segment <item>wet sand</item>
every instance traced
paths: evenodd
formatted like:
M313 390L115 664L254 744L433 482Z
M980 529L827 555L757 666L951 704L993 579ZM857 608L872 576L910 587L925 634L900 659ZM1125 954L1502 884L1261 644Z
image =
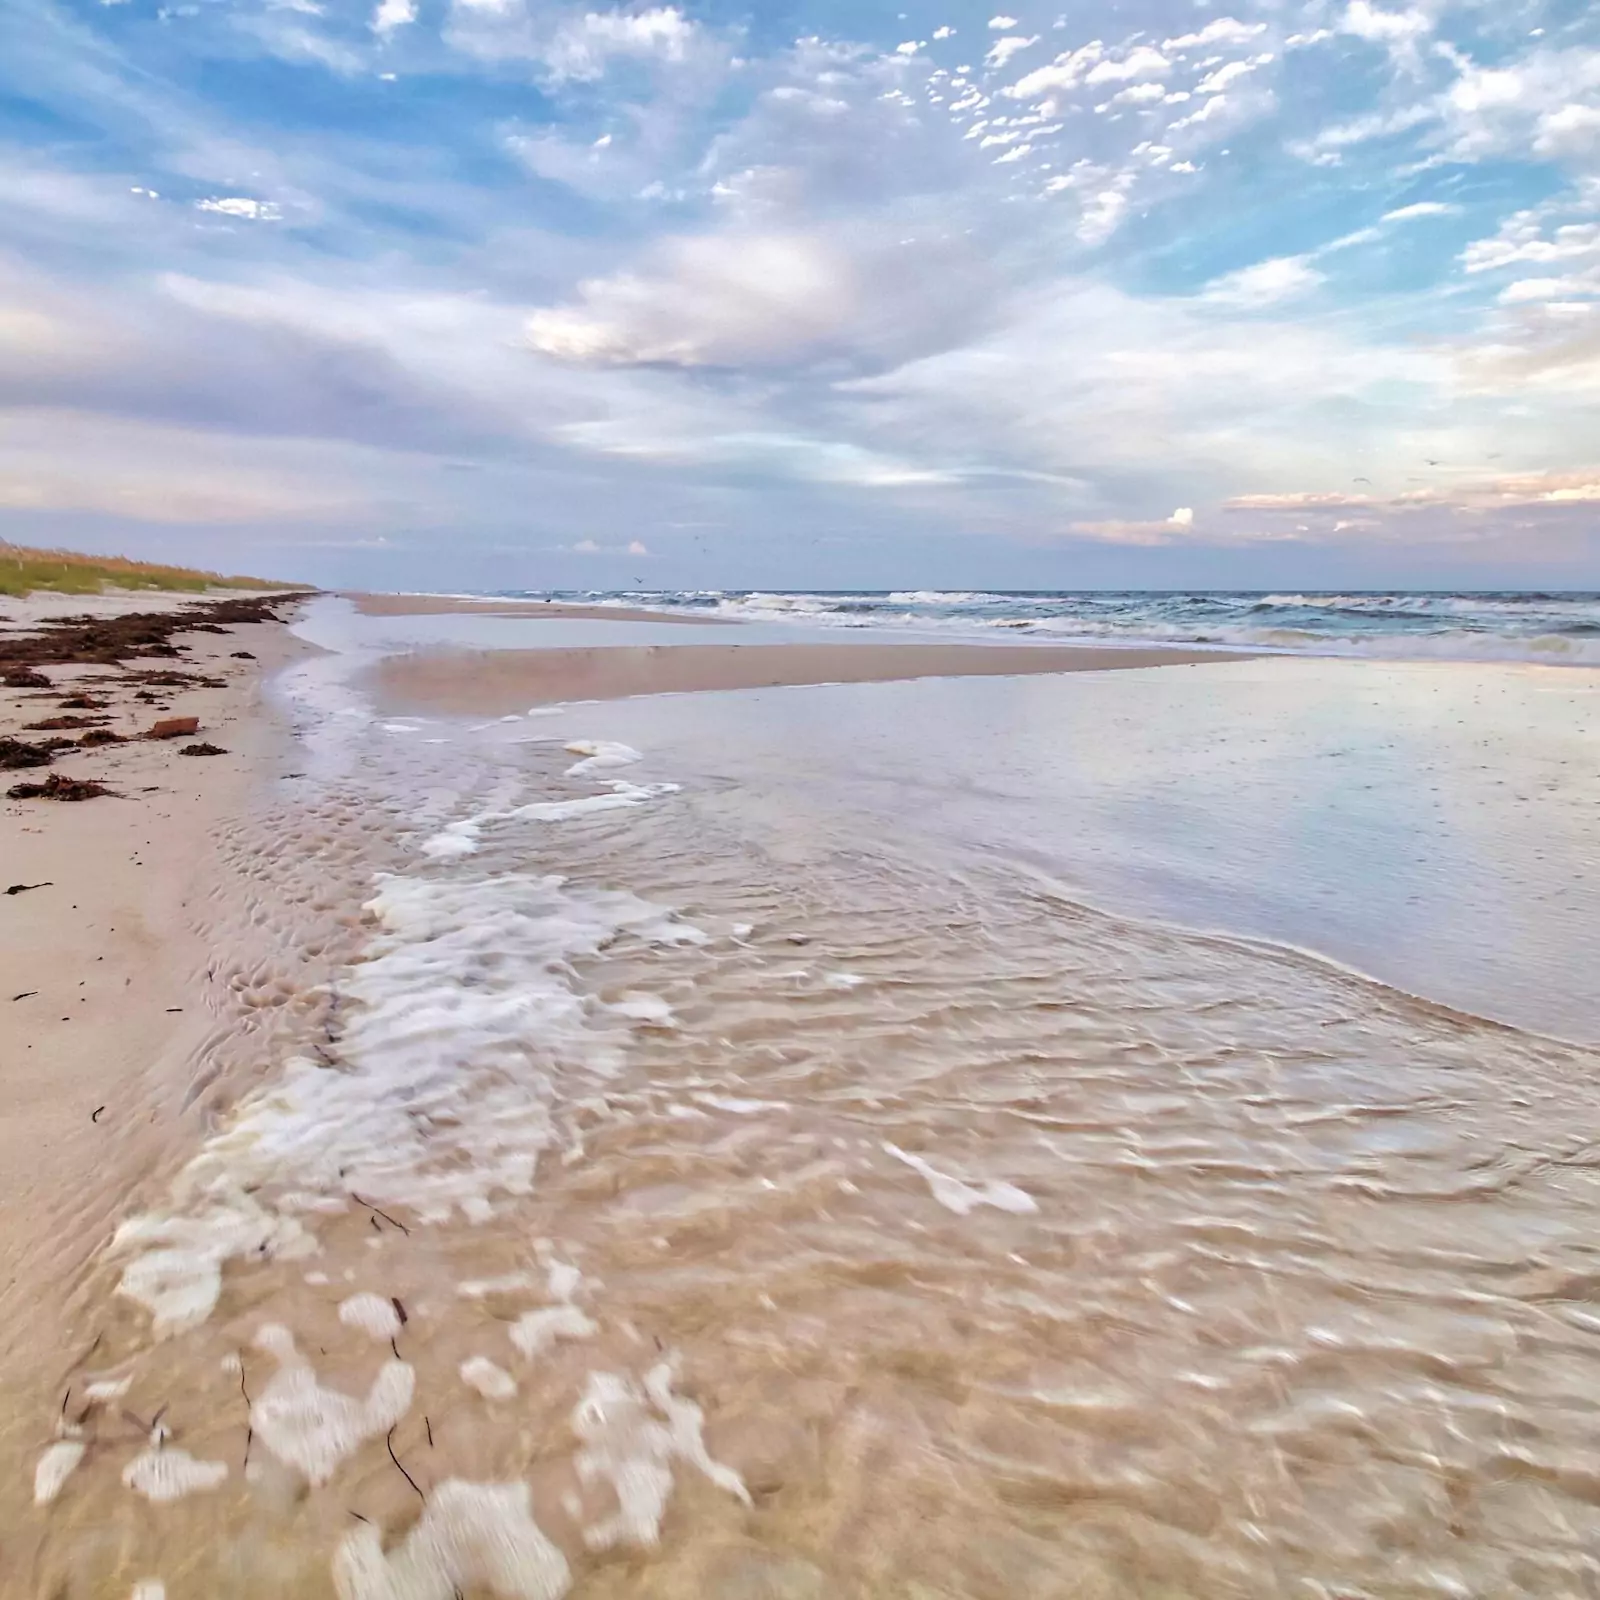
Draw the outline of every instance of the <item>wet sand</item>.
M848 642L815 644L647 646L432 652L387 657L371 668L362 683L385 713L504 714L534 705L668 693L893 681L937 677L1007 676L1140 668L1195 666L1248 658L1240 654L1118 647L989 646Z
M422 594L393 594L353 593L346 596L361 614L371 616L468 615L624 622L629 621L682 624L700 626L736 626L734 619L678 612L614 606L585 605L551 601L484 598Z

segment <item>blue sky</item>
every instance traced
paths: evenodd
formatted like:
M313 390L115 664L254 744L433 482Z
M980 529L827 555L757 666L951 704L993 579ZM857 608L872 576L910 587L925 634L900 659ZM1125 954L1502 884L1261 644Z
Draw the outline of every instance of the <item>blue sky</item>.
M1600 14L1584 3L1338 0L987 6L830 0L591 7L526 0L34 0L8 6L0 86L0 535L342 583L454 587L1600 585Z

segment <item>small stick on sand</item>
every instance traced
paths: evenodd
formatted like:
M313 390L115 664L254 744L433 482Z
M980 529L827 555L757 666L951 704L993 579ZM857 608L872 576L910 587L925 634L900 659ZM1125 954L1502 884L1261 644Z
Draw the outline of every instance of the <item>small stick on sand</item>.
M400 1461L394 1451L392 1442L395 1429L392 1425L386 1436L386 1447L391 1459L413 1489L425 1503L427 1497Z
M253 1424L249 1419L252 1413L252 1403L246 1386L243 1354L242 1350L239 1354L239 1389L247 1409L247 1433L242 1468L248 1467L253 1441Z
M377 1216L382 1218L403 1233L409 1235L409 1228L386 1212L366 1201L360 1196L352 1191L351 1196L356 1202L366 1208Z

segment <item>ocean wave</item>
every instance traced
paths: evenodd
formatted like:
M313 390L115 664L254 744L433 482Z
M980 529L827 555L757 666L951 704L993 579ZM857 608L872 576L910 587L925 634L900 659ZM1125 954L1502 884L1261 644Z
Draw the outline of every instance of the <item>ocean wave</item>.
M805 622L807 626L982 639L996 631L1063 642L1101 643L1263 651L1376 659L1447 659L1600 665L1600 595L1589 593L1348 592L1136 591L1023 592L922 589L887 591L820 591L698 590L590 593L590 603L673 608L751 622Z

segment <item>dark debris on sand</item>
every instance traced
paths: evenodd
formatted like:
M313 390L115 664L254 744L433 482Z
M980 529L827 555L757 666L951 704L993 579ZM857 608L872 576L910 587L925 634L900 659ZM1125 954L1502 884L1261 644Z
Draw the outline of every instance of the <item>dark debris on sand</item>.
M50 664L119 664L128 660L178 656L185 647L172 643L174 635L195 631L222 632L233 626L280 620L275 607L307 595L296 593L203 602L166 612L132 612L116 617L76 616L44 623L37 632L0 635L0 672L11 687L51 687L49 680L33 669ZM18 676L30 674L30 681L14 682Z
M13 770L46 766L53 762L53 754L45 746L7 737L0 737L0 770Z
M8 799L45 799L66 802L77 802L97 797L113 795L114 791L96 780L71 778L61 774L53 773L41 783L21 783L13 786L7 791Z
M185 632L226 635L239 626L281 621L279 608L310 595L299 591L189 603L168 612L135 612L109 617L78 615L42 622L28 632L0 631L0 684L12 689L50 692L61 712L100 712L114 708L103 692L121 690L140 703L164 711L173 691L226 687L228 680L191 669L177 670L160 663L160 658L179 658L188 647L174 640ZM107 716L56 714L29 724L28 730L52 735L34 742L0 736L0 770L48 767L60 750L100 748L129 743L128 736L111 730ZM79 801L117 793L99 781L52 774L42 782L20 782L7 789L7 798ZM146 739L175 739L196 734L200 725L194 716L176 716L156 722L140 736ZM112 669L69 684L56 685L40 666L88 666ZM226 755L222 748L202 741L186 745L181 753L189 756ZM241 649L233 657L254 661L254 653ZM61 736L64 730L84 730L76 740Z

